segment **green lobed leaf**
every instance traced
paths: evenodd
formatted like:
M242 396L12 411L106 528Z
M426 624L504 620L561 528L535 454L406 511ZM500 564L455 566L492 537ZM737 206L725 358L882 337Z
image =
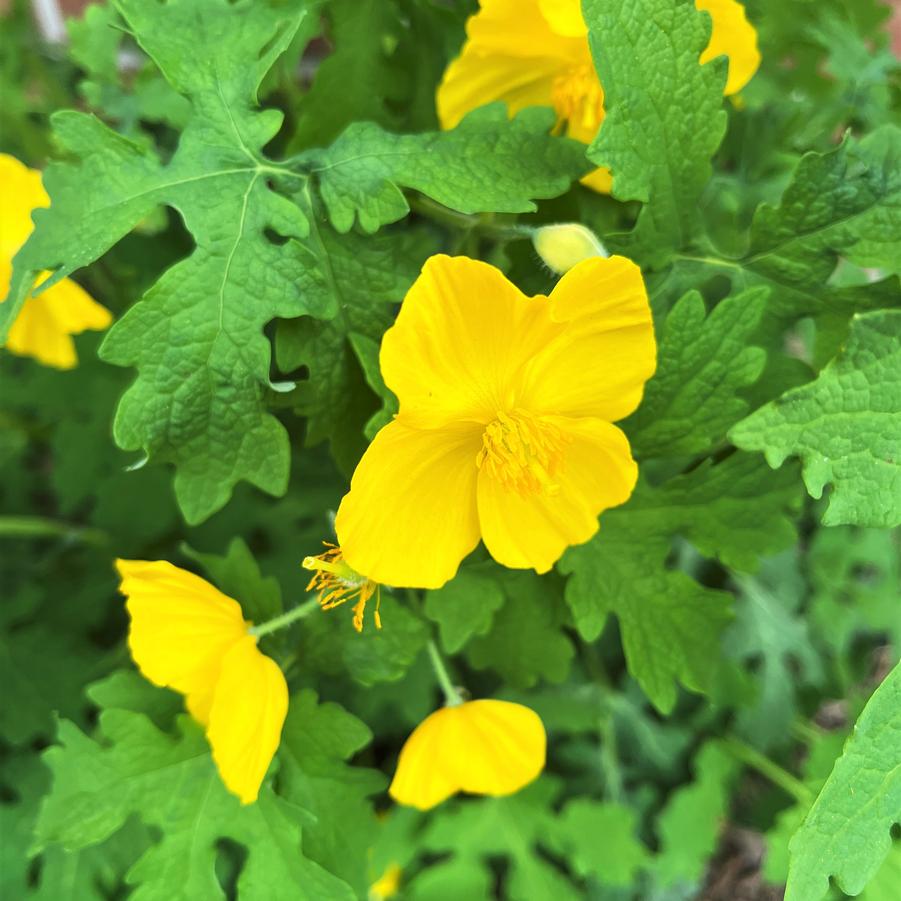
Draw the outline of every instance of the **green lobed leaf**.
M497 576L506 597L503 607L494 615L490 630L471 639L466 647L467 660L477 669L491 668L514 687L525 688L534 685L540 678L553 682L561 682L566 678L574 653L572 642L561 630L565 613L560 594L559 581L552 576L539 577L530 572L498 570Z
M305 855L348 883L359 897L365 897L368 884L366 855L360 852L373 844L378 825L369 796L385 788L385 778L379 771L349 766L345 761L371 742L372 734L364 724L335 703L318 703L315 692L305 689L292 696L279 750L279 789L285 798L313 814L314 822L303 832L303 849Z
M797 388L752 414L733 428L729 437L742 449L763 451L772 467L780 466L790 454L802 457L804 482L811 496L820 498L827 483L834 485L823 520L826 525L851 524L891 527L901 524L901 460L898 452L901 447L901 311L879 311L857 316L852 320L850 337L844 351L810 384Z
M734 454L715 466L709 461L694 470L669 481L656 490L640 485L627 504L602 515L599 533L588 543L568 550L557 567L569 577L565 596L581 636L589 642L597 638L611 612L619 619L628 668L657 708L666 713L676 700L675 680L695 691L709 691L720 659L720 634L731 617L728 594L702 586L685 573L666 567L673 535L681 534L707 555L715 556L730 565L753 570L760 558L783 549L793 541L796 533L785 512L794 505L797 492L791 478L774 482L766 467L749 455Z
M618 199L644 202L634 230L625 239L625 252L654 264L660 261L669 250L689 245L700 231L698 200L712 173L710 161L727 127L722 98L726 69L722 57L701 67L697 61L709 42L710 18L682 0L584 0L582 5L595 65L603 88L606 117L588 155L596 164L607 167L613 172L613 194Z
M104 709L99 720L102 744L88 737L69 722L60 720L58 742L43 755L54 775L53 787L42 806L36 829L36 848L59 844L74 850L101 842L118 831L132 815L160 831L160 837L129 870L127 878L136 899L226 898L215 867L221 841L233 840L248 851L236 883L243 899L353 899L351 887L301 854L300 809L263 788L256 803L244 806L226 791L213 764L203 732L186 716L179 717L180 734L175 739L160 731L144 714L124 709Z
M496 566L490 563L479 563L462 567L451 581L439 589L426 592L424 608L425 615L439 626L442 646L447 653L453 654L460 650L472 636L483 635L490 630L494 614L505 604L505 592Z
M332 299L322 294L318 265L309 249L292 239L308 234L308 221L303 212L269 184L283 188L297 177L267 161L260 150L279 129L281 113L256 110L256 93L260 80L299 28L305 14L299 1L278 12L261 3L228 4L221 0L175 0L166 4L121 0L116 5L139 41L176 89L190 98L193 112L171 162L164 166L152 151L114 133L92 117L72 112L58 113L53 120L62 147L77 161L50 166L45 177L53 206L35 215L36 229L17 258L10 301L0 306L0 334L4 334L41 269L54 270L46 286L93 261L163 202L179 210L197 245L192 255L167 271L151 290L110 330L101 352L106 361L138 368L138 378L121 400L114 426L118 445L176 465L175 491L187 521L198 522L223 505L242 478L275 495L284 492L288 471L287 432L263 407L263 390L269 380L270 346L261 329L272 317L335 313ZM269 240L270 231L289 239L285 244Z
M876 690L858 720L841 756L800 829L790 843L790 865L785 901L816 901L826 895L831 876L846 894L858 894L877 871L892 846L891 829L901 822L901 665L897 665Z
M315 177L331 221L338 233L347 233L357 220L363 231L370 233L405 216L410 208L401 188L415 189L446 206L464 213L497 212L518 213L536 210L533 200L562 194L586 169L582 144L549 134L555 122L552 110L532 107L508 121L505 105L498 103L471 112L454 130L414 135L393 135L370 123L353 123L327 150L311 150L299 157Z
M763 370L766 354L763 349L750 344L765 307L767 290L753 289L729 296L706 314L704 302L699 292L691 292L678 301L667 317L659 341L659 358L657 372L648 383L641 406L624 424L635 452L640 457L702 453L722 442L729 427L748 413L750 405L738 394L741 389L755 382Z
M717 845L722 825L727 815L731 785L739 770L735 762L717 741L713 740L703 746L694 760L695 781L679 789L670 799L658 818L657 829L660 840L660 850L654 861L654 874L658 882L665 886L680 884L694 885L699 882Z

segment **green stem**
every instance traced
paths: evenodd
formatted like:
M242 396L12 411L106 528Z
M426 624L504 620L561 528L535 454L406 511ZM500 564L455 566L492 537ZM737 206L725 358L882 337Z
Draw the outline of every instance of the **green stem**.
M451 680L444 661L433 640L429 640L427 647L428 654L437 680L445 696L447 706L452 706L461 704L463 700L459 692L453 684Z
M101 530L86 528L61 522L47 518L26 516L5 516L0 518L0 537L28 538L55 537L60 537L100 546L108 543L108 535Z
M480 215L465 214L446 207L426 196L414 196L408 198L411 209L416 213L439 224L466 231L475 231L482 235L499 240L513 240L531 237L534 230L532 227L518 224L503 224L492 221Z
M814 793L797 778L760 752L734 737L723 738L723 746L736 760L756 770L800 803L805 804L812 804L814 800Z
M317 598L313 598L277 617L254 626L249 631L251 635L262 636L284 628L309 615L319 608L319 602Z

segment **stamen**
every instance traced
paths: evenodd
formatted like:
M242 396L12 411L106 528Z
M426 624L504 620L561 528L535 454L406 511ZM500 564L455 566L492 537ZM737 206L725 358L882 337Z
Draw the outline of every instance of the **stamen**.
M586 130L594 130L599 126L604 114L604 95L600 82L592 66L586 63L574 67L555 78L552 90L552 103L558 115L558 127L567 121L579 124Z
M554 495L560 490L556 477L563 471L565 446L571 438L550 422L532 416L520 410L509 413L499 412L496 419L485 428L482 447L477 455L477 466L509 489L523 495L537 494Z
M365 607L372 595L376 594L376 606L374 621L377 629L381 629L381 621L379 613L380 599L380 586L355 571L344 561L341 548L323 541L327 550L317 556L307 556L302 562L303 568L314 572L306 590L319 592L318 602L324 611L330 610L349 601L356 601L352 608L354 629L359 632L363 630Z

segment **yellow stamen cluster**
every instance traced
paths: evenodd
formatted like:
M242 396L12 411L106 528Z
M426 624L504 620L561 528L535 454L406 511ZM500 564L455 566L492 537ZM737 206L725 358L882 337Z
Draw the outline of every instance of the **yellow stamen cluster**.
M558 427L522 411L516 410L510 413L499 412L496 419L485 427L482 446L477 456L477 466L506 487L522 495L544 494L553 495L560 490L554 478L563 470L564 450L569 439Z
M604 97L602 88L594 69L588 62L571 68L556 77L552 87L552 104L558 116L558 125L569 122L588 130L593 130L599 127L604 115Z
M377 629L381 629L380 612L380 585L360 575L345 562L340 547L324 542L326 549L321 555L305 557L302 563L303 568L314 572L306 590L319 592L318 602L323 610L330 610L349 601L355 601L353 608L353 624L356 631L362 632L366 604L372 596L376 595L376 607L374 613L374 621Z

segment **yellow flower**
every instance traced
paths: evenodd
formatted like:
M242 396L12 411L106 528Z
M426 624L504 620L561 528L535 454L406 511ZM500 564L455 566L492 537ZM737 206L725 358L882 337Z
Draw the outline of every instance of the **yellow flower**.
M380 608L380 585L362 576L345 563L340 547L324 542L327 550L319 555L305 557L301 565L314 574L307 586L306 591L317 591L319 595L318 600L322 610L328 611L353 599L353 625L357 632L362 632L366 605L372 596L376 595L376 605L374 613L374 621L377 629L381 629Z
M495 100L505 100L511 115L528 106L552 106L557 113L558 125L570 137L587 144L593 141L604 118L604 93L595 70L579 0L480 0L480 10L467 21L467 38L460 56L449 64L437 93L438 115L443 128L453 128L469 111ZM708 11L714 21L710 42L699 62L725 54L730 58L726 95L741 89L754 74L760 62L755 30L746 19L743 6L735 0L696 0L696 8ZM611 184L610 171L600 168L582 180L587 186L599 191L609 191Z
M544 767L546 751L546 734L540 718L531 709L515 703L493 700L479 700L447 706L433 713L416 728L402 748L395 776L389 788L390 795L399 803L425 810L435 806L459 791L496 797L514 793L536 778Z
M368 896L370 901L384 901L397 895L400 885L402 874L401 867L395 863L391 863L385 870L380 878L370 886Z
M377 434L357 467L336 517L336 529L346 564L377 582L402 587L439 587L453 576L461 560L482 540L495 560L509 567L548 571L567 546L584 542L598 530L597 514L628 499L638 474L625 435L612 424L636 409L655 364L655 345L648 301L639 267L623 257L593 258L579 263L560 280L550 297L526 297L493 266L463 257L430 257L405 299L396 322L384 335L380 361L386 384L399 397L399 414Z
M108 327L112 319L110 313L90 297L79 285L68 279L64 279L37 297L28 297L9 331L6 347L12 352L33 357L43 364L63 369L72 368L78 363L72 335L87 330L101 330ZM42 186L40 173L25 166L12 156L0 153L0 184L4 201L0 210L0 302L8 294L12 272L12 260L32 231L31 213L36 208L49 205L49 199ZM44 280L50 273L43 273L40 280Z
M164 561L116 561L131 621L128 640L131 655L145 677L157 685L171 688L184 695L189 712L206 730L213 757L225 785L246 805L256 800L263 779L278 746L288 704L288 691L284 676L277 664L257 649L257 637L250 632L251 622L245 621L239 604L199 577Z

